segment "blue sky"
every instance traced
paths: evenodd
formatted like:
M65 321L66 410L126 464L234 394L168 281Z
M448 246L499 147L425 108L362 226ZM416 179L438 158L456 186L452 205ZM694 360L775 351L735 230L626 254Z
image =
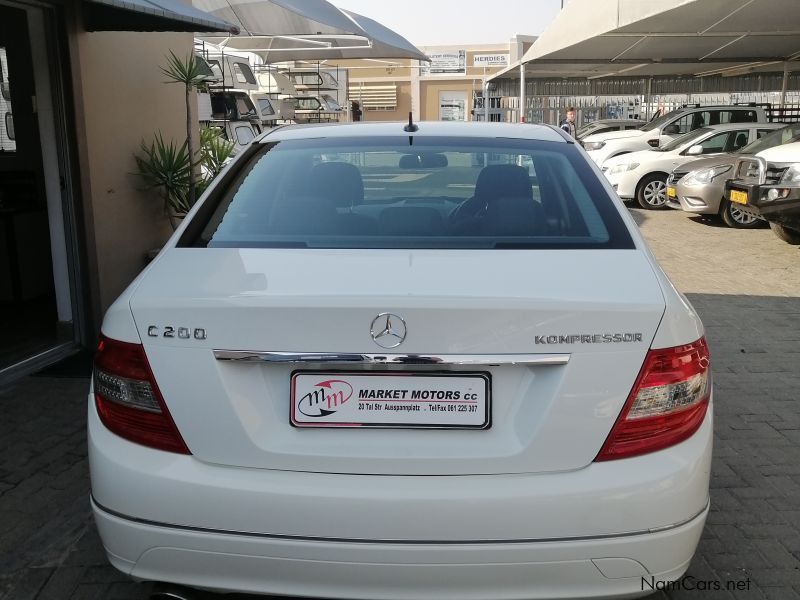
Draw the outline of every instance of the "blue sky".
M561 0L502 0L495 2L476 0L404 0L400 2L385 0L331 0L334 5L374 19L405 37L416 46L435 45L449 45L487 43L506 43L513 34L540 35L561 8Z

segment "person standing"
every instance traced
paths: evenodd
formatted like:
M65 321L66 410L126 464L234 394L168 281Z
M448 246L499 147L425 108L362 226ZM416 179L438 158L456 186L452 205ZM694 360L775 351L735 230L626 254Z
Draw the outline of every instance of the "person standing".
M360 105L358 101L351 101L351 109L352 121L356 122L362 120L362 111Z
M576 131L575 118L576 114L574 106L568 106L566 109L566 116L559 124L560 127L572 137L575 138L576 136Z

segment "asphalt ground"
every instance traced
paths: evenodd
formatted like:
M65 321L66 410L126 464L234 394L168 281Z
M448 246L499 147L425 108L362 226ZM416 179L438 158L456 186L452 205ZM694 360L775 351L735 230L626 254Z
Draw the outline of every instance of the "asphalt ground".
M777 239L769 229L738 231L675 211L655 212L631 209L650 246L678 289L687 294L703 319L712 355L715 383L715 443L711 485L711 509L699 547L685 578L671 589L654 593L653 599L787 599L800 598L800 328L800 250ZM12 600L141 600L149 597L153 585L133 582L108 565L88 507L89 483L85 436L86 378L27 377L0 390L0 598Z

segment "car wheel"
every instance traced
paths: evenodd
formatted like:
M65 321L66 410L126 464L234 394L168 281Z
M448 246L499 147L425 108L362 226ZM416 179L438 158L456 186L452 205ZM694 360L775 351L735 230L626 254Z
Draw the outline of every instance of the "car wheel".
M662 209L666 208L666 176L658 174L653 174L645 177L641 180L637 189L636 196L638 202L641 207L648 209Z
M762 220L742 210L734 203L732 203L726 199L723 199L722 204L721 217L725 224L731 228L746 229L759 228L762 224Z
M788 228L779 224L770 222L769 225L776 236L785 242L792 245L800 245L800 231Z

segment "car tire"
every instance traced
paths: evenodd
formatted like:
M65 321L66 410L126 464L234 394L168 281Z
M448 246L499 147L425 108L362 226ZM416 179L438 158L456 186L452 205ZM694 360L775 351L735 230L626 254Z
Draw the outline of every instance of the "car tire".
M722 199L720 215L723 221L728 227L739 229L753 229L762 226L762 220L743 211L735 204L726 199Z
M667 208L666 203L666 175L660 174L653 174L643 177L637 187L636 194L636 198L639 205L643 208L657 210L661 210Z
M800 231L788 228L779 224L770 222L769 225L775 235L786 243L793 245L800 245Z

